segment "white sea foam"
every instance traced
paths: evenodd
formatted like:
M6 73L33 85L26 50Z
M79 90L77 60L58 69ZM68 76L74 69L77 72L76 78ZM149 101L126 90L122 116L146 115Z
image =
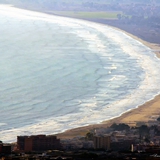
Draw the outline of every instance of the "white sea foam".
M46 134L54 134L68 129L100 122L118 116L127 111L136 107L153 98L160 90L160 77L156 76L160 73L160 65L159 60L152 52L149 48L125 34L121 32L104 25L73 19L60 17L9 7L0 6L0 14L2 19L1 23L6 22L4 28L9 28L8 21L12 24L19 28L15 28L17 32L11 30L8 34L11 34L16 39L9 39L8 43L15 44L13 45L6 44L4 39L7 34L0 30L2 40L0 53L2 56L1 66L5 69L0 73L3 78L0 82L2 86L0 89L0 98L2 102L1 113L0 134L1 140L8 142L15 141L17 135ZM9 47L5 50L5 46L9 46L14 48L11 52ZM14 36L19 33L19 36ZM29 37L35 35L31 38Z

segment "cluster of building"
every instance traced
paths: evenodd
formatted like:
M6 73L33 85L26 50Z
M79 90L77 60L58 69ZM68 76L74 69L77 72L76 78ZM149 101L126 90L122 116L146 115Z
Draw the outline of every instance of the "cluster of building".
M81 140L77 137L69 140L60 141L60 139L57 139L57 137L53 135L45 136L47 135L34 135L30 136L17 136L17 143L13 145L9 144L3 144L2 140L0 143L0 153L6 154L10 154L12 152L12 148L14 152L21 153L22 153L41 152L49 150L76 150L84 148L87 149L94 149L92 148L98 149L102 149L109 150L110 148L111 141L111 137L107 135L108 136L94 136L93 140L92 141L84 140L86 139ZM79 145L78 143L78 139L81 143L83 145Z
M160 126L158 125L149 127L145 125L143 125L140 127L129 128L124 125L112 125L115 127L97 129L92 131L88 134L90 136L82 137L77 137L70 139L65 139L60 140L54 135L42 135L22 136L18 136L16 144L4 144L0 141L0 156L3 157L11 155L13 156L13 153L20 154L20 158L24 153L30 155L31 153L35 155L43 153L43 158L47 156L53 157L64 155L69 158L80 155L83 156L90 156L96 155L104 157L112 156L116 154L118 156L126 155L126 153L122 155L122 152L132 153L132 155L139 154L135 156L143 156L147 154L147 156L156 155L156 159L160 154ZM85 150L85 155L84 153Z

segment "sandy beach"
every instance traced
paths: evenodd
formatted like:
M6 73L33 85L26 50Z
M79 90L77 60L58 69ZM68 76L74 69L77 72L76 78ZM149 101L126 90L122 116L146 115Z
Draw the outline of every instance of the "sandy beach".
M137 108L123 114L119 117L109 120L103 122L99 124L91 125L83 127L73 129L66 131L63 133L57 134L58 137L62 139L66 139L75 137L79 136L83 136L88 132L91 130L101 128L106 128L110 126L111 124L116 123L125 123L131 126L135 126L137 123L138 122L143 122L147 124L149 122L151 123L157 119L158 116L159 118L160 112L160 94L153 99L154 100L149 101L142 105Z
M62 133L57 134L57 137L62 139L66 139L75 137L80 136L85 136L88 131L99 128L106 128L110 126L111 124L116 123L124 123L134 126L138 123L136 122L144 122L146 123L154 121L160 116L160 95L157 95L153 100L149 101L142 105L137 108L127 112L116 118L114 118L110 120L103 121L102 123L91 125L83 127L76 128L69 130L66 131ZM155 43L152 43L145 41L138 37L128 32L127 32L121 28L116 28L118 27L110 26L125 33L135 39L139 41L153 50L153 54L154 52L159 59L160 57L160 45ZM100 23L103 25L105 25L105 23ZM92 21L95 22L97 21ZM158 74L157 76L159 76Z
M87 126L76 128L69 130L66 131L62 133L57 134L57 137L62 139L66 139L75 137L80 136L85 136L88 131L99 128L106 128L110 126L111 124L116 123L124 123L134 126L138 123L136 122L142 122L146 123L156 121L156 120L160 115L160 95L157 95L153 100L149 101L142 105L134 109L122 114L122 115L116 118L114 118L110 120L105 120L101 123ZM155 53L158 58L160 58L160 42L159 43L152 43L150 42L154 41L154 37L150 35L153 33L148 32L148 33L147 37L145 37L145 33L143 31L143 27L138 26L132 30L129 28L132 26L120 25L115 25L114 22L112 24L112 20L107 22L108 21L102 20L102 21L91 19L81 19L84 20L91 21L97 23L99 23L103 25L108 25L117 30L119 30L122 32L139 41L145 45L152 49L153 53ZM54 13L45 11L45 13L49 14L54 15ZM143 35L147 41L145 40L143 40L139 37L143 37ZM141 32L141 36L136 36L140 34L138 33ZM157 34L158 38L160 35L158 34ZM62 16L60 15L55 15L58 16ZM66 17L70 17L68 16L66 15ZM159 39L157 40L160 41Z
M150 124L154 122L160 115L160 95L158 95L152 100L147 102L139 107L127 112L116 118L110 119L112 120L107 120L99 124L89 125L90 126L81 127L65 131L65 132L57 134L58 138L65 139L71 138L79 136L85 136L85 134L91 130L101 128L106 128L110 126L111 124L116 123L125 123L131 126L135 126L137 123L138 122L143 122L147 124ZM152 43L145 41L138 37L119 28L112 26L110 26L125 33L126 34L139 41L153 50L153 54L154 52L159 59L160 57L160 45L155 43ZM104 25L106 24L101 23ZM158 74L157 76L159 76Z

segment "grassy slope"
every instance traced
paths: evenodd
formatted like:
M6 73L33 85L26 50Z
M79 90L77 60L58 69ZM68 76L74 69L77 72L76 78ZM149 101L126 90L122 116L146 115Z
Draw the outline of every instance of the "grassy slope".
M116 11L110 12L112 11L104 12L99 12L101 11L95 12L90 12L82 11L84 12L80 11L51 11L50 13L57 15L66 16L77 18L94 18L99 19L97 18L106 19L117 19L117 14L122 14L122 12L114 12Z

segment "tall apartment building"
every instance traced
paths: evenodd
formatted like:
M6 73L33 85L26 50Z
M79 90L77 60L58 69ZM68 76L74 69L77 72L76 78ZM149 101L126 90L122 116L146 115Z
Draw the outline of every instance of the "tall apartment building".
M111 139L110 136L94 136L94 148L97 149L104 149L109 150L110 148Z
M2 140L1 142L0 140L0 154L10 154L11 152L11 145L9 144L3 144Z
M61 144L59 138L58 140L56 136L49 135L51 136L41 135L35 135L31 136L17 136L17 145L19 150L22 151L26 152L37 151L43 151L50 150L59 149L61 148Z

